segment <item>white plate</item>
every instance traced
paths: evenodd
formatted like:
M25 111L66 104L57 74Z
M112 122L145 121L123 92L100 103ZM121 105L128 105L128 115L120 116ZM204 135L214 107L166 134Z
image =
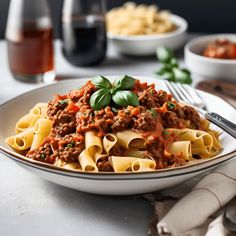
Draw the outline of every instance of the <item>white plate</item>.
M52 96L57 93L62 94L66 93L72 89L78 88L86 82L86 79L75 79L61 82L46 86L32 91L19 96L0 106L0 151L24 168L41 177L50 181L67 187L86 192L100 194L120 195L137 194L163 189L177 184L212 168L230 159L236 155L236 149L235 140L230 136L223 132L221 136L222 142L224 148L220 155L211 159L201 161L197 161L193 164L172 169L168 169L147 173L126 173L122 174L108 173L88 173L58 168L51 165L31 160L15 152L4 143L4 139L8 136L13 134L15 125L18 119L25 114L38 102L46 102L52 99ZM235 109L221 99L209 94L201 92L201 95L206 102L209 109L225 116L230 119L235 121L236 115ZM156 84L156 89L162 89L167 90L163 82L159 80L141 76L134 76L143 81ZM108 77L113 80L113 76Z
M115 35L111 33L108 33L108 38L111 43L116 50L127 55L139 56L143 56L154 55L156 52L157 47L161 46L165 46L171 49L175 50L179 48L184 44L186 37L186 32L188 27L188 23L182 18L176 15L171 16L172 21L176 24L178 28L171 32L155 35L139 35L135 36Z

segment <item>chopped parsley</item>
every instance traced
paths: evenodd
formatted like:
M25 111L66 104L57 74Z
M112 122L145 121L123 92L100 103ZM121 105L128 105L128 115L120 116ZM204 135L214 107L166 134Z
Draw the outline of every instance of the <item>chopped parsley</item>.
M171 133L169 131L165 130L163 132L164 135L169 135Z
M68 99L64 100L60 100L59 103L62 105L66 103L68 103Z
M45 159L46 157L46 156L43 152L40 156L41 159Z
M75 146L75 142L72 141L71 143L67 144L67 148L73 148Z
M118 109L117 109L114 107L111 108L111 109L114 113L118 113Z
M170 102L167 103L168 110L173 110L177 107L176 106L174 103Z
M153 95L154 93L154 91L152 90L150 90L149 94Z
M148 110L154 118L157 118L157 113L155 109L154 108L150 108L152 109Z

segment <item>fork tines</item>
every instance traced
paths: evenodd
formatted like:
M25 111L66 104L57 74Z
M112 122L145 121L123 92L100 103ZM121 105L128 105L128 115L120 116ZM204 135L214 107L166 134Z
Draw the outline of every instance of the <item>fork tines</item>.
M184 84L165 81L165 83L170 92L177 101L186 103L202 109L205 107L205 103L195 89L188 85Z

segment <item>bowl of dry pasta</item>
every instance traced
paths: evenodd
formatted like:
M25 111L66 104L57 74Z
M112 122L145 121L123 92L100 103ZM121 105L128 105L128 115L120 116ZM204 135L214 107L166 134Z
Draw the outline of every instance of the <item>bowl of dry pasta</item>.
M0 151L7 157L13 160L22 167L41 177L58 184L89 193L118 195L143 193L170 187L210 169L226 161L235 156L235 140L229 135L203 118L193 107L180 104L174 100L162 81L147 77L127 76L99 76L89 79L75 79L53 84L28 92L0 105ZM221 99L206 93L200 92L210 110L227 113L229 120L236 116L235 109Z
M129 2L120 7L112 9L106 14L107 31L108 31L107 35L110 43L118 52L128 55L139 56L143 56L154 55L158 46L165 46L173 50L180 48L184 44L188 24L182 17L172 14L168 11L164 10L160 11L156 5L136 5L135 3Z

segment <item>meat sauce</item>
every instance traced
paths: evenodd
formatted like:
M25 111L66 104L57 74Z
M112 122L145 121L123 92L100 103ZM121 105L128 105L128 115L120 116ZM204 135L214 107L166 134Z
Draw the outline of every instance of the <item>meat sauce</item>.
M84 149L84 136L86 131L93 130L97 131L98 135L102 137L107 133L113 133L124 130L131 129L142 135L146 140L146 145L145 152L147 157L151 157L156 161L157 169L166 168L172 166L180 166L186 164L182 156L170 155L165 153L165 147L169 142L173 142L175 138L173 134L165 132L165 128L187 128L202 129L200 115L191 107L187 106L181 107L178 103L173 100L171 95L161 90L155 90L154 84L148 85L137 80L133 88L133 92L138 96L140 106L136 107L131 106L121 108L117 107L108 106L98 111L94 111L91 107L89 101L92 94L97 90L90 80L81 89L73 90L67 95L62 96L58 95L53 100L49 102L47 114L49 118L53 121L51 134L38 149L29 152L27 156L33 159L52 164L57 160L60 160L67 163L78 162L78 156ZM98 165L99 171L113 171L112 167L106 159L101 159ZM113 155L123 156L124 148L116 144L111 151Z
M227 39L218 39L213 42L209 44L203 53L204 56L207 57L221 59L236 59L236 43L231 41Z

